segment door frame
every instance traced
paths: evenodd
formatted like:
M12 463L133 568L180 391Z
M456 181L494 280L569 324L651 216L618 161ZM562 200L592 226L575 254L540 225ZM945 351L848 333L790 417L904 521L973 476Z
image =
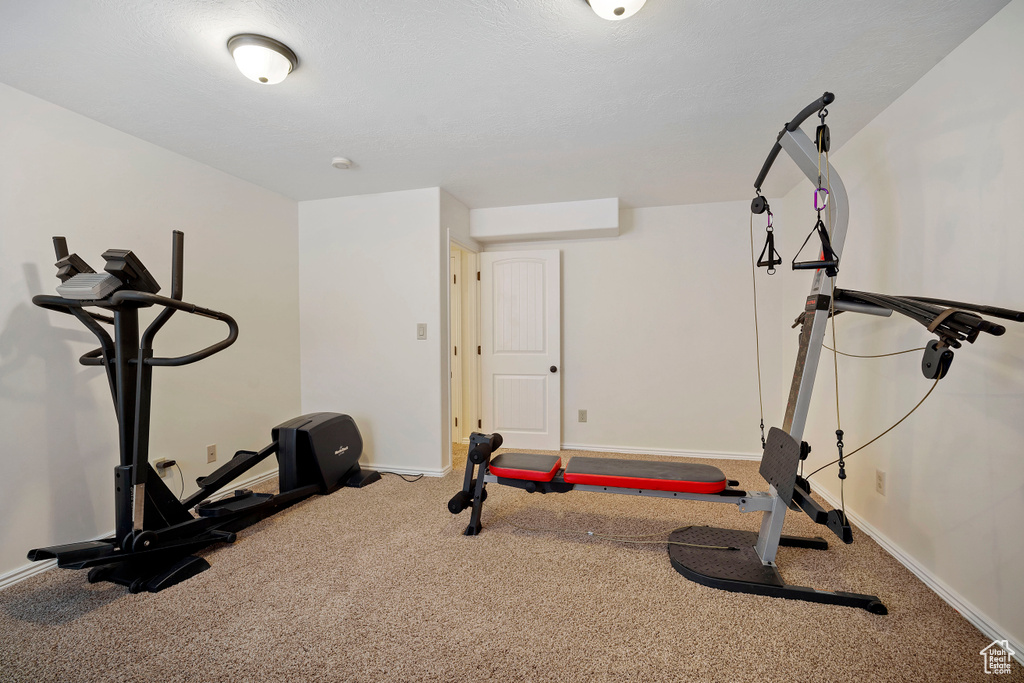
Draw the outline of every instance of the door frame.
M449 333L453 325L452 314L460 314L461 340L449 340L449 347L458 342L462 384L461 391L455 392L452 386L454 375L450 348L446 351L448 376L449 429L453 424L452 416L456 414L456 392L460 395L461 403L459 432L450 434L445 447L449 466L452 461L452 443L468 443L470 433L475 430L481 417L480 396L480 358L478 354L480 338L479 251L451 236L449 231L448 239L447 282L452 284L452 276L457 275L460 282L461 305L458 313L451 310L449 290L447 322ZM461 251L461 273L451 273L451 259L455 248Z
M463 384L463 360L467 350L463 340L462 327L463 318L462 311L462 290L464 286L463 265L464 250L451 243L449 251L449 322L449 341L448 345L449 359L449 425L452 443L462 439L462 433L465 426L465 406ZM458 422L461 416L463 422Z

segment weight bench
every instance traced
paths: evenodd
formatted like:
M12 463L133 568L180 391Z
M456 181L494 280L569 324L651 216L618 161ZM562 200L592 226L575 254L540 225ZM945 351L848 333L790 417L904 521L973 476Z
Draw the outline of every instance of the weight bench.
M727 479L718 467L691 463L600 458L575 456L563 467L558 455L509 452L493 455L503 442L500 434L471 434L463 487L447 504L453 515L471 507L471 519L463 534L477 536L482 528L481 518L487 483L522 489L530 493L564 493L572 490L734 504L740 512L764 512L760 533L710 527L688 527L674 531L669 538L668 552L672 566L689 580L720 589L863 608L880 615L888 612L877 596L819 590L784 583L773 560L779 545L824 550L829 547L825 539L787 536L780 533L786 508L804 509L815 522L829 527L846 543L852 542L852 532L847 522L836 510L826 511L811 498L808 483L796 475L800 460L806 457L810 449L779 428L770 429L759 473L770 483L769 492L749 492L738 488L739 482Z

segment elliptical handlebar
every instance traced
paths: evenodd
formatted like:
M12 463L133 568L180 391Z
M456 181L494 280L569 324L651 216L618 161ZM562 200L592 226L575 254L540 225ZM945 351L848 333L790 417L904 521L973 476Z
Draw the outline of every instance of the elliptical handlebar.
M238 332L237 322L230 315L171 298L137 291L120 291L114 293L108 300L114 307L126 302L141 303L145 305L162 305L170 312L178 310L224 322L229 328L228 336L219 342L193 353L171 358L147 358L144 363L155 366L178 366L190 364L206 358L227 348L237 340ZM87 306L96 305L95 301L74 300L52 295L35 295L32 300L34 304L46 309L74 315L74 309L83 309ZM102 349L95 349L80 357L80 363L84 365L103 365ZM113 321L106 316L100 316L87 311L83 311L93 318L108 323Z
M88 301L68 299L60 296L42 294L33 296L32 301L34 305L50 310L68 314L73 314L72 309L80 308L96 305L96 301ZM112 323L112 319L106 316L100 316L89 312L91 316L98 320L105 322Z
M175 229L172 233L172 257L171 280L171 298L180 300L182 298L183 280L183 268L184 232Z
M148 292L131 289L118 290L105 299L80 299L49 295L35 295L32 300L34 304L43 308L75 316L97 336L103 346L81 355L79 362L83 365L104 365L108 361L104 357L104 348L113 349L113 341L97 323L115 324L115 318L85 310L86 307L97 306L104 308L119 309L126 304L133 304L132 309L155 305L164 307L142 335L140 349L146 351L151 350L154 337L176 311L182 311L224 322L228 327L228 335L220 341L193 353L168 358L154 357L148 353L140 354L140 361L151 366L181 366L197 362L228 348L238 339L238 325L231 315L182 301L184 236L182 231L174 230L172 235L171 296L167 297ZM53 240L59 268L63 259L78 258L69 254L66 238L54 236ZM77 259L86 270L78 269L78 272L94 272L84 262ZM139 268L146 269L135 259ZM154 291L159 289L154 280ZM122 286L131 284L129 279Z
M105 363L103 357L103 348L97 348L84 354L79 358L79 362L81 365L92 366L103 366Z
M132 291L120 291L113 294L109 299L115 306L127 301L164 306L168 309L178 310L224 322L229 328L228 336L219 342L193 353L167 358L153 357L143 360L147 365L158 366L181 366L200 361L225 349L231 345L237 340L238 328L236 321L230 315L171 298L144 292Z

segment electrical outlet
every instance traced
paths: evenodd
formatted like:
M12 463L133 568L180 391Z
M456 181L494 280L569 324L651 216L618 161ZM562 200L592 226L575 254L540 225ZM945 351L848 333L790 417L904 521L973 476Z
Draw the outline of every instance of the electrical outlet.
M587 422L587 409L579 409L578 412L578 422L583 423Z
M876 469L876 492L885 497L886 493L886 472Z
M216 461L217 457L217 449L216 444L212 444L207 446L207 462L212 463Z
M167 464L171 461L163 458L158 460L153 463L155 471L157 472L160 477L167 477L171 474L170 470L170 466Z

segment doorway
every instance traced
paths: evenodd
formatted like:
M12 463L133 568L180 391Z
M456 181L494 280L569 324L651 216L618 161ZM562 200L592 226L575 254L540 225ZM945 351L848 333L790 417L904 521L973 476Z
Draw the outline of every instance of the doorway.
M479 355L479 301L478 254L453 240L449 244L449 375L450 431L452 444L468 444L470 435L480 424Z

